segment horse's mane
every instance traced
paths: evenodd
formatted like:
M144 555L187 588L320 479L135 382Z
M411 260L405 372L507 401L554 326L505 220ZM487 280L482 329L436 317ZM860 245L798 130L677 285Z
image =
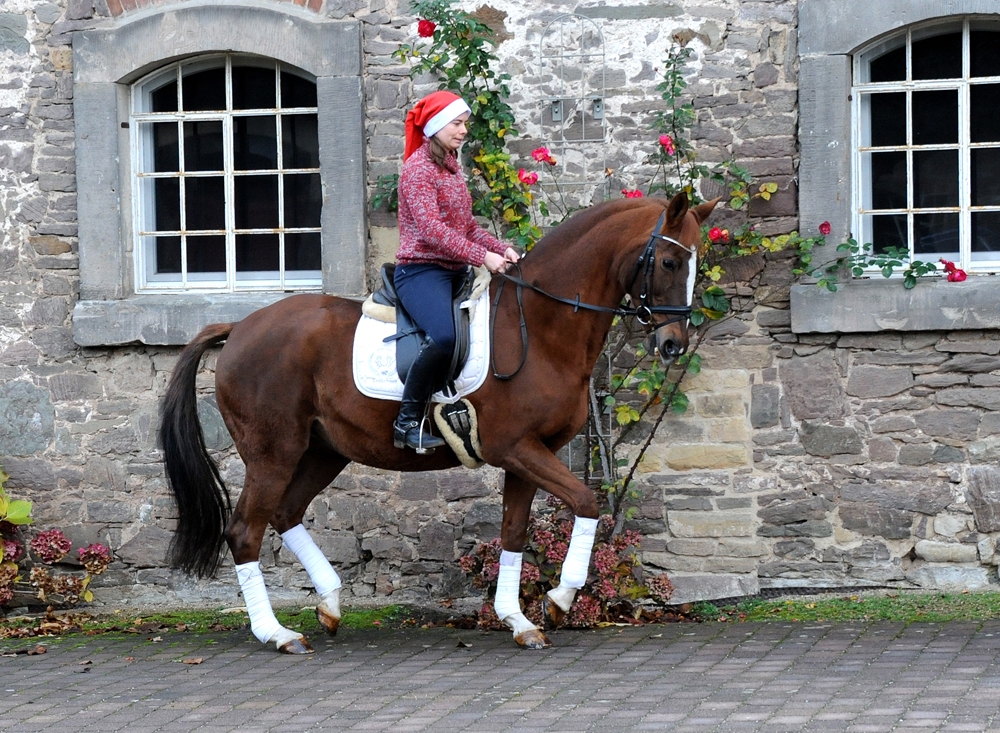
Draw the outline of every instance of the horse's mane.
M558 251L564 250L568 245L579 240L602 221L621 212L645 208L652 204L658 204L665 209L670 202L666 199L658 197L638 199L615 199L599 203L575 213L548 233L536 243L532 250L532 255L536 257L554 249Z

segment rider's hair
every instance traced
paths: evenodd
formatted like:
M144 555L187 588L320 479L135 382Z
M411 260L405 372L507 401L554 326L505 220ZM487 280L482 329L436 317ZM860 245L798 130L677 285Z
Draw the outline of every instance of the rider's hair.
M445 163L446 157L454 154L449 151L438 141L436 137L431 137L429 144L429 153L432 160L441 168L447 169Z

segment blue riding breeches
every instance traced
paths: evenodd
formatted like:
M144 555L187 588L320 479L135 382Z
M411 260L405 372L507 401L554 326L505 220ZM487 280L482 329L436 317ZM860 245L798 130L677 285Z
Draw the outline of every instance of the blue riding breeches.
M450 355L454 351L455 337L452 304L453 291L455 284L466 277L466 270L453 271L433 264L396 265L394 279L396 291L404 307L418 327L429 337L440 351Z

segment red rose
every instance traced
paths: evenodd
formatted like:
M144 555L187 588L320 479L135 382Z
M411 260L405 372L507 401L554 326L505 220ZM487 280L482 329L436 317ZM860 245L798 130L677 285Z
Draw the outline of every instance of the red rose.
M634 190L622 189L622 194L627 198L640 198L644 196L641 191L637 189Z
M948 282L961 282L967 280L967 273L963 270L957 268L953 271L948 273L947 278Z
M418 36L425 38L433 36L436 28L436 24L430 20L422 19L418 21Z
M819 232L825 236L830 234L831 230L831 226L828 221L824 221L823 223L819 225Z
M713 242L718 242L724 238L723 230L717 227L712 227L709 231L708 235L710 240Z
M538 178L538 174L534 172L528 173L525 169L521 168L518 172L518 177L521 182L526 185L531 185L537 183Z

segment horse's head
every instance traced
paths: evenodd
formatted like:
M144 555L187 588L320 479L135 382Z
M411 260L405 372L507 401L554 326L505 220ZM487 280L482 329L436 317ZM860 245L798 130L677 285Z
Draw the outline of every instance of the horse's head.
M665 362L671 362L686 351L688 344L688 325L698 271L698 251L701 244L701 225L709 216L719 199L690 208L687 194L679 193L671 200L663 214L661 228L653 227L639 257L628 291L636 307L642 311L644 306L653 310L645 319L652 330L651 345ZM657 312L657 305L678 308L679 312L675 314Z

